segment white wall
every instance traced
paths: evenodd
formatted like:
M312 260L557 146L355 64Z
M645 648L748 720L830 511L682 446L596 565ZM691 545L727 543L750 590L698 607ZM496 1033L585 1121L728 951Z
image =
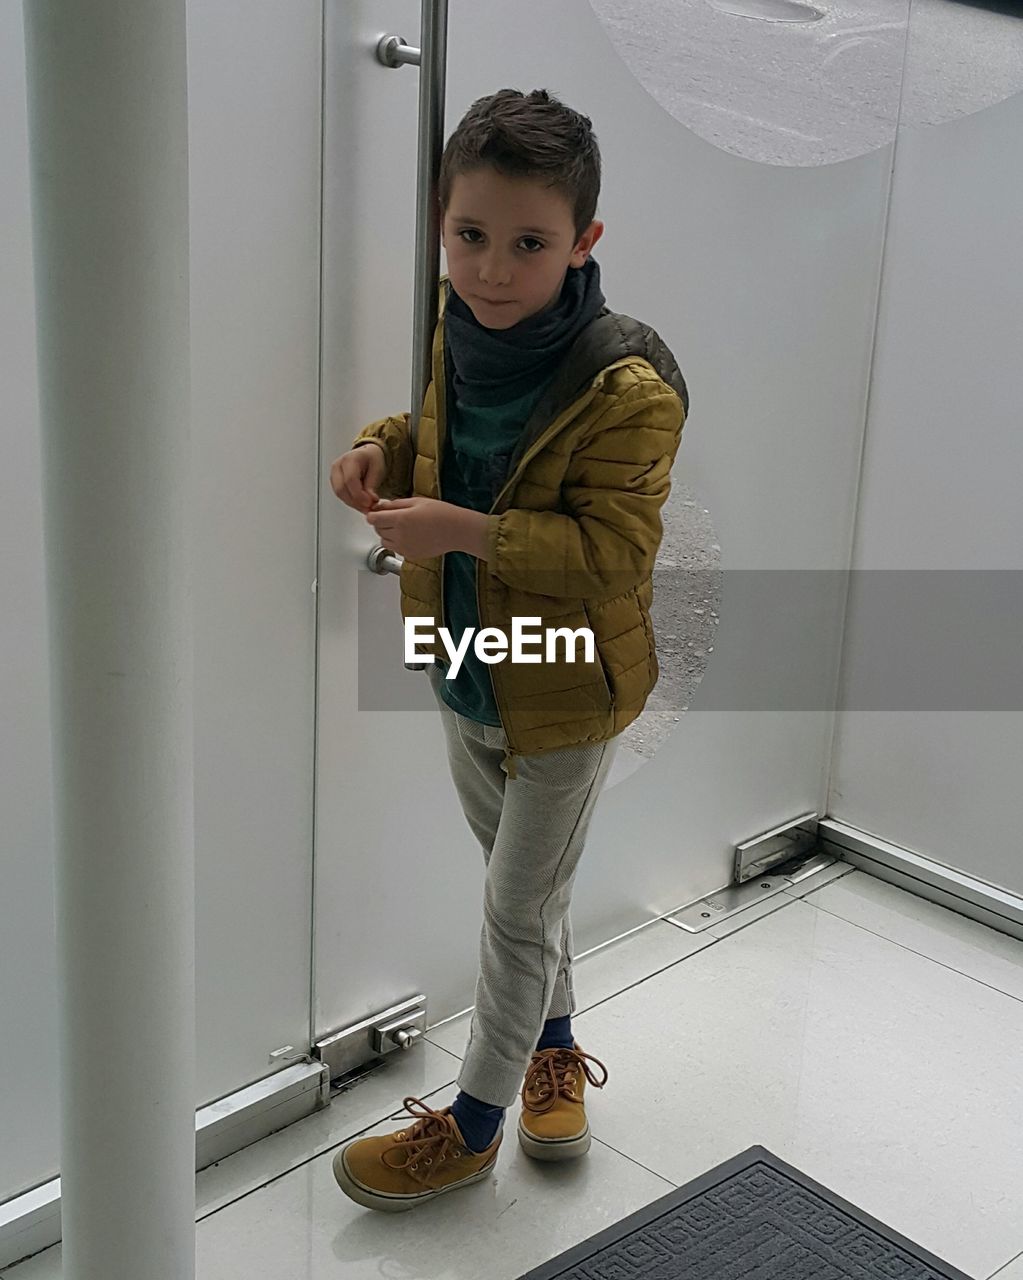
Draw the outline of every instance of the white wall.
M310 993L316 516L318 485L319 237L321 9L318 0L199 1L188 6L191 251L192 497L194 514L196 915L198 1107L273 1072L270 1050L309 1043ZM42 517L22 10L14 0L0 0L0 360L0 405L4 462L0 482L0 1202L59 1174L57 1001Z
M49 691L35 336L24 45L21 4L0 2L0 145L0 425L4 460L0 472L0 1107L0 1202L10 1189L44 1179L55 1168L58 1131L56 1080L57 994L50 782Z
M201 0L188 6L193 491L195 504L195 730L197 1033L199 1104L272 1072L267 1053L285 1044L306 1045L309 1035L315 631L315 600L318 457L321 10L319 0Z
M1023 473L1023 281L1019 269L1023 203L1023 93L956 119L943 106L945 71L929 56L944 9L928 4L913 7L905 95L914 120L945 120L941 124L902 123L898 136L854 557L855 578L844 648L844 710L838 719L828 808L833 817L1004 888L1023 894L1023 504L1019 495ZM1017 90L1023 88L1023 21L1005 20L1002 41L1014 40ZM892 673L895 646L916 640L912 671L903 679ZM884 569L910 610L882 609ZM955 571L928 580L925 570ZM985 577L981 570L1016 570ZM960 80L970 55L963 49ZM973 63L976 80L985 64Z

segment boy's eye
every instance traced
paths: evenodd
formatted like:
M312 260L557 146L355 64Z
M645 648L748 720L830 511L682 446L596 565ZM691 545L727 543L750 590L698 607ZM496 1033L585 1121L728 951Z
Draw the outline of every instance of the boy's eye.
M521 239L519 244L531 244L537 247L534 249L528 249L527 252L531 254L539 251L545 246L537 238L530 236L526 236ZM481 233L475 228L463 228L458 233L459 237L463 238L467 236L481 236ZM472 239L466 242L474 245L480 242L478 240Z

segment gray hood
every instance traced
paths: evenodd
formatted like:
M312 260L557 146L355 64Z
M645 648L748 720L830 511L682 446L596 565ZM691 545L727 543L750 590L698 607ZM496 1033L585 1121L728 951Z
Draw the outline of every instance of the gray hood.
M558 415L583 393L597 375L609 365L628 355L638 355L648 361L660 376L677 394L688 418L689 398L685 381L673 354L654 329L631 317L605 308L583 331L569 350L559 370L537 403L524 426L508 465L509 476L530 445Z

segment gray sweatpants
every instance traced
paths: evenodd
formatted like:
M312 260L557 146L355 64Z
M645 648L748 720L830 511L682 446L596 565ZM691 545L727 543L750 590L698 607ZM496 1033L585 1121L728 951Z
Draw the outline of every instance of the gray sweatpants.
M545 1021L576 1012L572 975L573 948L569 908L575 874L594 807L618 747L618 736L604 743L586 744L516 758L517 777L508 779L502 767L506 739L502 727L485 725L455 713L440 697L441 674L436 663L427 667L442 717L452 778L467 822L483 850L486 872L476 1001L466 1054L457 1083L461 1090L490 1105L508 1107L516 1097Z

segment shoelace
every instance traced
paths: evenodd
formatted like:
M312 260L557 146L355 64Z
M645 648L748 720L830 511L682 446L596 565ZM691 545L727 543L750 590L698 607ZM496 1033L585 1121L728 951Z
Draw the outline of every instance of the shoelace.
M580 1103L583 1099L575 1093L576 1073L580 1068L591 1084L602 1089L608 1078L608 1072L603 1063L580 1049L559 1048L535 1052L525 1079L522 1094L523 1103L530 1111L540 1114L550 1110L561 1095ZM596 1064L604 1073L602 1080L598 1080L587 1065L587 1060Z
M381 1162L391 1169L407 1171L415 1180L423 1182L430 1174L420 1170L420 1162L431 1167L463 1152L457 1141L445 1115L431 1108L421 1100L411 1096L403 1099L403 1105L415 1119L411 1127L396 1134L393 1145L381 1154ZM395 1162L386 1157L396 1151L405 1157Z

